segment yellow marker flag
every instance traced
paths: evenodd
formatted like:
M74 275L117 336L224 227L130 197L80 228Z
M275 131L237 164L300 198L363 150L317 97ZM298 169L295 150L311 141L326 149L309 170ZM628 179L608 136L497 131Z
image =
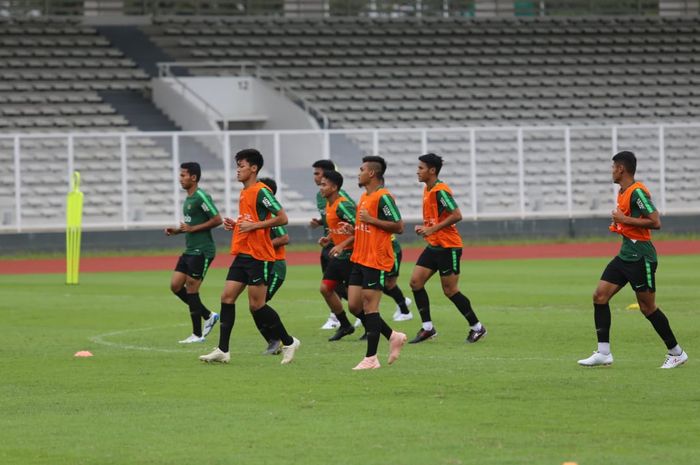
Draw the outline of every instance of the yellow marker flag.
M67 195L66 208L66 284L78 284L79 278L79 272L80 252L82 221L83 194L80 190L80 173L76 171L72 175L71 190Z

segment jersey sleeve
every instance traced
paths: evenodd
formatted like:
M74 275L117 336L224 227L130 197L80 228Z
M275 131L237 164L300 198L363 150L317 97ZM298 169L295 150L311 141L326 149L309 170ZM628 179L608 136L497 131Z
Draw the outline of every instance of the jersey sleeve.
M379 201L378 219L383 220L395 222L399 222L401 219L400 213L397 207L393 198L389 194L384 194Z
M275 215L283 208L268 188L261 188L258 193L257 202L256 207L258 211L265 210Z
M200 207L207 217L210 219L218 215L219 212L214 203L210 195L200 190L195 191L200 202Z
M287 229L283 226L279 226L271 228L271 238L273 239L281 237L288 234Z
M440 214L446 211L451 213L458 208L457 204L451 194L447 191L443 190L439 190L436 195L436 199L438 206L438 211Z
M337 216L343 221L353 225L355 224L356 216L356 205L349 201L344 201L339 203L336 212Z
M651 200L642 189L638 188L632 193L631 202L641 214L643 216L647 216L656 211L657 211L654 205Z

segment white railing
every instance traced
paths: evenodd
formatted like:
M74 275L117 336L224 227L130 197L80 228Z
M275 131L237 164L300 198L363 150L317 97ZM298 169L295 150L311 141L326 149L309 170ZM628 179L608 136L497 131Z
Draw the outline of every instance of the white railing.
M0 135L0 170L5 181L0 187L0 232L60 230L64 227L65 198L73 170L81 171L85 196L84 229L122 229L159 227L180 222L183 192L178 183L179 165L185 161L199 161L203 166L202 188L210 192L224 215L236 216L239 185L235 176L234 154L243 148L258 147L266 158L262 174L275 178L279 187L278 195L293 224L303 224L316 214L314 196L317 189L311 179L311 163L320 158L332 158L346 179L345 186L352 195L360 195L354 179L363 155L382 154L390 163L385 177L405 220L420 220L422 187L414 177L418 156L432 150L446 159L441 177L452 186L464 217L473 220L496 218L576 218L608 216L614 205L614 187L610 179L610 159L617 150L630 150L638 154L638 178L650 187L654 202L663 214L696 214L700 212L700 124L667 125L592 126L572 127L406 128L271 131L68 133ZM195 152L190 142L209 137L222 140L221 153Z

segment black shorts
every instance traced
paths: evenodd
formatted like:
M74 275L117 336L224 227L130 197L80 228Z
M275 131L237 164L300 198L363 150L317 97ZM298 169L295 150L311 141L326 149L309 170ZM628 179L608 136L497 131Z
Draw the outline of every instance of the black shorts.
M600 279L604 281L623 286L629 282L634 292L647 291L655 292L655 274L657 267L657 263L644 258L634 262L628 262L623 260L617 255L607 266L603 272Z
M388 272L355 263L353 265L348 284L350 286L362 286L362 289L381 290L385 287L385 280Z
M325 272L325 271L331 258L329 254L331 250L334 246L332 242L322 248L320 256L320 261L322 272L326 273Z
M399 246L394 248L395 256L394 265L391 271L387 272L387 277L398 277L399 275L401 262L402 260L402 251Z
M267 285L268 281L274 262L270 262L258 260L249 255L243 254L239 254L234 260L229 269L226 280L240 282L249 285Z
M462 248L449 248L439 249L426 247L417 260L416 265L430 269L439 272L440 276L447 276L453 274L460 275L460 261L462 253Z
M192 255L183 254L179 258L174 271L186 274L194 279L203 280L214 258L215 257L207 257L202 254Z
M347 285L353 268L353 264L348 258L344 259L330 258L323 274L323 280L328 280L345 283Z

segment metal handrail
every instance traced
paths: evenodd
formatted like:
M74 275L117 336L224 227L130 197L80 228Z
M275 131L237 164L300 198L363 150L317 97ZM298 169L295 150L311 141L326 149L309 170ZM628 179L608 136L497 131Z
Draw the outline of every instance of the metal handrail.
M218 130L228 129L228 121L226 117L205 99L184 82L172 73L171 67L178 63L167 62L165 63L156 63L159 71L159 77L166 77L172 80L180 86L182 90L193 97L204 106L205 115L209 116L209 112L213 112L222 121L222 125L221 129L217 123L215 126Z
M238 76L246 75L250 75L270 82L275 90L288 98L302 109L317 121L322 129L328 129L330 126L330 118L322 111L316 107L303 97L291 89L287 85L270 74L259 64L251 61L183 61L181 62L162 62L157 64L160 76L175 77L172 73L172 68L176 67L187 68L224 68L229 71L233 68L238 68ZM255 69L254 74L247 71L251 68Z

